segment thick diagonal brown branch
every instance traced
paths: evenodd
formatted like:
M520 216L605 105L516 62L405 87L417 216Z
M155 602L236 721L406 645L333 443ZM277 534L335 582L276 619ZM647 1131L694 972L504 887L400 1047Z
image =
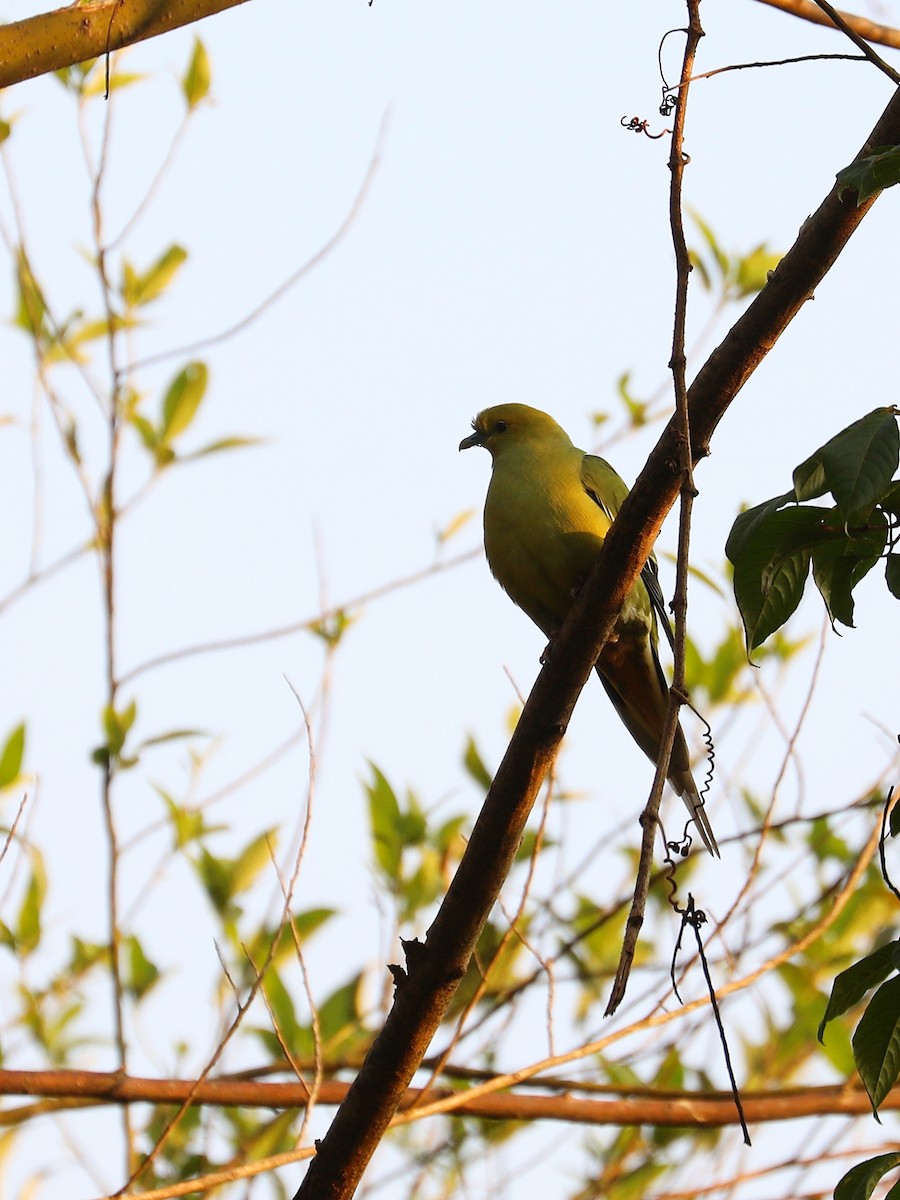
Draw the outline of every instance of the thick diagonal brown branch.
M664 519L677 497L681 478L677 427L670 421L624 505L530 695L450 889L424 944L412 943L408 950L408 974L400 974L393 1009L311 1164L295 1200L349 1200L426 1051L469 960L473 947L507 874L540 783L559 746L575 702L612 627L619 608L643 566ZM688 391L693 462L705 456L715 428L741 388L818 286L873 202L856 205L856 195L833 190L802 227L796 241L761 292L704 365ZM860 154L876 146L900 143L900 97L894 96Z

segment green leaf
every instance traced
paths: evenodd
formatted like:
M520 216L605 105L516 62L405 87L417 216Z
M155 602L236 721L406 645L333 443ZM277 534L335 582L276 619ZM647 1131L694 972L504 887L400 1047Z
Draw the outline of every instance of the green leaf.
M855 515L864 517L893 490L890 486L900 458L900 439L894 409L884 407L875 410L838 433L794 471L795 496L799 500L812 499L830 490L837 504L842 520L847 522Z
M139 414L135 413L128 418L129 422L137 432L145 448L153 454L159 445L159 434L151 421Z
M470 777L486 792L492 784L492 776L485 765L473 737L470 734L467 740L463 758L463 764Z
M855 1062L875 1112L894 1085L900 1072L900 976L896 976L880 986L870 1001L858 1025L852 1041Z
M853 1167L839 1182L834 1193L834 1200L868 1200L881 1178L889 1171L900 1165L900 1152L892 1152L877 1156Z
M369 765L373 775L372 783L364 785L368 800L371 832L376 860L380 869L390 884L395 883L400 874L403 843L400 833L401 811L396 795L386 778L376 765L370 761Z
M859 1002L868 992L896 969L895 957L900 941L892 941L855 963L835 977L830 998L818 1029L817 1038L822 1043L825 1029L829 1022L842 1015Z
M111 72L109 79L109 93L131 85L144 79L146 75L141 73ZM85 98L106 94L107 89L105 73L98 72L81 88L81 95Z
M215 910L222 917L228 912L233 892L233 881L230 862L226 859L213 857L204 847L200 847L199 855L194 865L203 886Z
M35 857L31 874L27 883L17 919L15 936L17 953L23 957L31 953L39 945L41 936L41 912L46 893L46 879L41 859Z
M250 841L233 862L232 873L232 895L237 895L249 889L263 869L272 862L277 840L277 829L271 828Z
M154 963L147 958L140 942L133 934L124 939L123 949L126 956L126 968L124 982L125 989L134 999L140 1001L160 979L160 972Z
M173 831L175 848L180 849L204 835L224 830L226 827L222 825L207 825L202 810L178 805L172 797L162 789L154 786L166 806Z
M32 271L28 257L23 247L18 247L16 254L16 279L18 290L18 298L15 324L33 337L46 334L45 324L48 310L40 287Z
M275 1023L286 1044L294 1049L302 1039L302 1031L296 1016L293 1000L274 966L270 966L263 983L264 992L272 1011ZM261 963L257 962L255 966L259 967Z
M893 596L900 599L900 554L896 553L888 553L886 560L886 583L889 590Z
M19 779L24 753L26 724L20 723L9 735L0 754L0 789L4 789L15 783Z
M795 469L793 473L794 494L797 501L801 502L817 498L825 494L829 489L818 451Z
M781 259L782 255L768 250L765 245L761 245L738 261L735 276L735 282L738 298L744 298L758 293L766 286L770 272L774 271Z
M894 410L882 407L875 410L849 426L823 446L819 453L829 487L844 518L849 521L854 514L867 514L876 504L891 482L900 461L900 435Z
M181 86L189 110L195 108L207 95L210 89L211 77L209 59L203 43L199 38L195 38L191 58L185 73L181 81Z
M101 716L102 725L106 739L106 744L100 749L106 754L106 760L119 756L124 746L127 735L131 728L136 717L136 704L133 700L125 709L119 712L110 706L104 707Z
M0 118L0 144L6 141L11 135L11 123Z
M845 190L857 191L857 204L861 203L881 191L900 182L900 145L875 148L870 154L850 164L838 172L836 177L841 196Z
M831 620L853 628L854 602L852 596L853 589L880 560L887 538L887 521L882 513L875 511L869 517L869 529L840 536L839 540L813 549L813 577L826 605Z
M878 504L882 510L895 516L900 516L900 480L892 482L879 499Z
M138 307L156 300L168 286L181 266L187 258L187 252L182 246L175 244L170 247L142 274L138 274L129 262L123 260L123 278L121 286L122 297L127 307Z
M319 1025L321 1036L330 1054L334 1055L339 1046L352 1039L361 1026L361 992L363 976L358 974L330 995L318 1009Z
M208 380L208 369L204 362L190 362L175 378L170 385L164 397L160 427L160 441L170 442L186 430L192 422L206 391Z
M624 372L617 381L617 391L628 413L632 428L642 427L646 422L649 403L634 396L630 389L630 382L631 376L630 372Z
M195 729L181 729L171 731L148 738L142 741L137 749L141 750L177 740L182 740L197 737L209 737L210 735L203 731Z
M691 210L690 215L700 231L703 238L712 254L723 281L727 278L730 272L731 264L728 256L721 248L711 228L695 211Z
M809 571L810 551L802 547L814 538L821 524L822 511L815 508L795 506L782 511L777 511L792 495L775 498L737 517L726 545L726 554L734 567L734 591L744 625L748 651L752 652L787 621L796 609L802 596Z
M795 501L793 491L771 499L746 510L737 516L728 537L725 548L726 556L733 565L737 559L746 555L748 548L757 543L759 533L773 513Z
M292 924L301 942L311 937L328 921L339 911L329 907L316 907L299 912L292 917Z
M265 444L268 439L260 437L234 435L221 438L193 452L180 456L180 462L186 462L191 461L214 454L234 449L250 447Z

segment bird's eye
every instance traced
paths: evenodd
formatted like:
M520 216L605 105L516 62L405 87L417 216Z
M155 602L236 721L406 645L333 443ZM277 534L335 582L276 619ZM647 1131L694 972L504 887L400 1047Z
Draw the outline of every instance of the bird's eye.
M495 425L495 432L500 433L505 432L508 428L508 423L503 420L498 420Z

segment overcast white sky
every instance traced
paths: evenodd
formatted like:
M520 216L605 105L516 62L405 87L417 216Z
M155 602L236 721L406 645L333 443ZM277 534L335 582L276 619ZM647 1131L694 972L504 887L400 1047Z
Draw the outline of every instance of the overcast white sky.
M509 399L548 409L585 449L597 444L592 414L616 411L615 380L628 369L636 395L650 394L667 378L674 276L667 212L667 144L624 133L619 118L638 114L660 129L657 43L667 28L685 23L682 3L649 0L633 8L569 2L264 4L259 0L127 52L120 65L149 79L114 96L106 227L119 230L164 158L183 107L177 83L198 33L212 58L214 100L197 113L127 252L140 268L177 240L191 257L135 342L139 358L216 333L238 320L322 246L348 213L381 134L381 160L357 219L333 253L249 331L209 351L211 391L187 445L238 432L268 439L260 446L168 474L122 526L118 649L122 671L168 649L281 626L358 595L432 562L435 530L482 502L490 468L487 455L456 453L476 410ZM312 958L323 990L380 953L380 918L372 905L362 778L369 758L429 805L448 796L448 812L477 803L458 761L470 730L492 764L502 755L515 694L505 670L527 692L536 673L543 638L505 599L480 558L370 606L334 660L331 713L317 783L312 849L300 881L299 903L341 907L347 959ZM876 405L896 403L897 194L884 195L824 285L738 399L697 474L696 564L717 572L736 509L786 490L792 468L832 434ZM869 65L826 63L728 73L693 88L688 122L686 196L730 251L786 247L866 136L890 95L890 83ZM28 766L39 774L31 834L48 849L49 925L61 948L72 930L102 940L101 812L88 750L98 742L100 614L96 567L87 559L39 588L0 617L0 738L23 717L29 722ZM189 725L222 737L200 791L207 796L298 728L298 711L283 676L312 701L323 655L311 637L302 635L235 653L194 659L135 680L140 736ZM876 572L860 593L858 629L830 641L804 747L808 790L826 808L847 800L890 759L897 715L898 610ZM60 314L98 304L80 249L89 243L87 186L72 103L52 77L4 92L0 113L17 118L6 150L36 270ZM596 686L589 686L573 721L564 766L569 787L622 804L612 817L595 798L571 818L584 835L638 813L652 774ZM0 597L23 578L31 545L30 356L24 337L0 326L4 381L0 409L24 422L0 429ZM699 68L847 49L842 39L749 0L706 0ZM148 948L164 963L195 962L207 981L217 969L207 916L176 870L143 916ZM305 790L306 758L299 751L216 810L238 830L223 852L267 825L293 829ZM48 562L86 535L83 504L53 445L46 414L40 561ZM127 833L159 812L148 780L183 789L185 752L173 748L123 786L119 817ZM725 607L695 586L690 629L708 647L724 628ZM630 482L657 436L657 427L612 448L610 458ZM159 1013L185 1014L197 979L183 967L166 985ZM151 412L181 359L141 372ZM710 902L725 909L735 878L708 868ZM770 739L752 776L760 790L770 787L778 739ZM726 795L710 799L720 841L736 828ZM475 516L444 551L449 556L480 544ZM819 631L820 606L810 597L791 632ZM0 270L0 315L15 311L10 264ZM130 867L123 887L130 896L155 858L149 851ZM663 50L669 79L677 78L683 39L673 35ZM710 300L694 286L691 332L705 327ZM142 480L140 456L131 454L122 487L127 495ZM16 20L44 6L6 0L0 18ZM813 663L810 656L786 699L795 712ZM897 24L900 6L886 2L869 15ZM102 443L85 435L86 459L96 466ZM10 189L2 185L0 216L11 227ZM83 396L73 400L87 421L96 415ZM717 761L729 775L727 738ZM76 1171L63 1178L87 1195ZM98 1051L84 1065L110 1065Z

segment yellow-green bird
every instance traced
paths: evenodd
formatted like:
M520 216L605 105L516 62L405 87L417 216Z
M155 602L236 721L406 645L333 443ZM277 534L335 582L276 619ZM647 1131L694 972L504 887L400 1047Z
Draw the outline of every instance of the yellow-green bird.
M509 403L483 410L472 422L474 432L460 443L459 450L481 445L492 454L492 472L484 510L484 545L491 572L516 604L552 639L558 633L575 595L586 578L614 518L629 490L621 478L604 459L583 453L549 415L523 404ZM618 714L640 748L656 763L667 705L668 687L658 656L657 614L671 640L671 632L658 579L655 557L651 557L625 601L613 633L597 660L596 670ZM717 843L690 769L688 749L681 728L677 729L668 774L669 781L684 801L710 854L719 855Z

